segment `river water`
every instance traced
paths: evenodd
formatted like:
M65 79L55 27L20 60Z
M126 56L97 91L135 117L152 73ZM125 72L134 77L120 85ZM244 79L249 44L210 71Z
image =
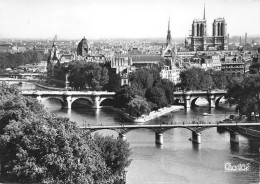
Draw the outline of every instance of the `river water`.
M189 139L191 136L191 131L179 128L164 132L163 136L164 142L164 146L155 146L155 134L151 130L142 129L130 131L126 136L132 150L132 162L130 166L127 170L126 178L127 184L179 184L194 183L209 184L207 183L233 184L260 183L260 153L259 151L260 143L256 141L252 141L241 135L239 144L230 144L230 132L219 132L214 128L207 129L202 132L202 144L193 144ZM43 101L46 108L49 112L56 113L60 115L68 117L73 121L77 122L78 126L97 125L105 125L134 124L124 119L119 113L109 109L102 109L94 110L84 106L78 107L72 106L72 110L62 109L59 101L51 99ZM200 120L214 122L218 120L222 120L234 112L227 104L221 104L220 109L210 109L205 106L199 107L185 111L181 110L147 122L144 124L159 124L163 122L175 122L180 123L195 120ZM227 167L229 163L233 166L237 166L243 164L248 167L248 171L229 171ZM100 134L118 136L115 132L108 130L99 131ZM201 116L205 112L209 112L212 116ZM27 90L33 88L32 86L26 86Z

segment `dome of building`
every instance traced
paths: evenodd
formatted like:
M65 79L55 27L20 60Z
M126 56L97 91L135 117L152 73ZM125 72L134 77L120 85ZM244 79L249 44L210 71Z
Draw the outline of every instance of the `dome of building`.
M84 37L79 43L77 49L77 55L82 56L86 56L88 53L90 49L90 42Z

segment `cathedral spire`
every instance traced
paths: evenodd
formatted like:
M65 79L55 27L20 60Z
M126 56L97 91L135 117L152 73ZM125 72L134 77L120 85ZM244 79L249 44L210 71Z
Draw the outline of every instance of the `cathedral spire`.
M207 20L205 18L205 2L204 4L204 9L203 20Z
M170 18L169 16L168 25L168 33L170 30Z
M185 48L189 47L188 46L188 41L186 35L185 37L185 42L184 40Z
M172 40L171 36L170 25L170 18L169 16L168 24L168 28L166 42L166 48L170 43L171 45L171 40Z

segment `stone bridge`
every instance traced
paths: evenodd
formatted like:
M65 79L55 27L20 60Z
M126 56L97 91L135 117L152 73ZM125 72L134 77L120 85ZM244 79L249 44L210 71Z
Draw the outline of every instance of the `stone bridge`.
M148 129L154 132L155 134L155 140L156 144L163 145L163 133L171 129L178 128L184 128L190 130L192 133L191 141L195 143L200 144L201 142L201 132L206 129L214 127L217 127L218 129L225 128L231 128L234 130L239 127L256 126L260 126L260 123L233 123L220 121L215 123L206 122L200 121L201 122L192 121L194 122L184 123L175 123L156 125L125 125L103 126L91 126L81 127L81 129L91 132L94 132L100 130L112 130L118 132L120 139L121 137L124 141L126 138L126 134L131 131L133 130L140 129ZM230 134L230 141L235 143L239 143L239 134L235 131L231 131Z
M213 91L207 90L209 91L194 91L178 92L174 92L174 97L175 101L183 101L184 103L185 108L189 108L195 106L196 100L199 98L203 98L207 100L210 108L214 108L218 106L219 104L220 99L226 95L228 91L224 90L211 90Z
M100 91L86 91L88 92L82 91L44 91L30 90L28 91L22 91L22 93L24 96L28 96L33 97L40 101L41 102L46 99L52 98L60 100L63 108L71 109L72 105L73 102L79 99L85 99L89 101L92 105L92 108L96 108L97 109L101 107L100 105L102 101L106 100L107 99L113 99L115 94L115 92Z

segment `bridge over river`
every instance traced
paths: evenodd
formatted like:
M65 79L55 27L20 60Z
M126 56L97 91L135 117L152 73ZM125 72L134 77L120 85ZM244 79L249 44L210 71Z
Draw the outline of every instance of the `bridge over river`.
M174 98L176 102L178 102L183 101L184 103L185 108L189 108L196 105L195 104L195 103L198 98L203 98L207 100L209 105L209 107L214 108L218 106L219 104L220 99L226 96L227 92L226 90L207 90L203 91L192 91L178 92L174 92Z
M22 95L26 96L30 96L35 98L40 101L42 101L46 99L52 98L60 100L61 103L63 108L71 109L72 105L73 102L79 99L83 99L87 100L92 104L92 108L96 108L96 109L100 108L100 104L105 100L108 99L113 99L115 92L99 91L47 91L33 90L25 91L26 90L22 91Z
M237 131L236 132L236 128L241 127L245 127L260 126L260 123L229 123L221 121L215 123L200 121L201 122L192 121L194 122L184 123L185 122L179 123L172 123L156 125L127 125L105 126L90 126L80 127L80 128L90 132L95 132L95 131L108 129L109 130L113 130L119 133L119 137L123 139L124 141L126 138L126 134L132 130L139 129L148 129L154 132L155 132L155 140L156 144L163 145L163 133L168 130L175 128L184 128L189 130L192 132L192 136L191 140L192 142L200 144L201 142L201 132L206 129L214 127L216 127L219 129L228 128L232 128L233 131L230 132L230 141L235 143L239 143L239 135Z
M114 99L115 93L116 92L98 91L44 91L39 91L32 90L28 91L22 91L23 96L29 96L37 98L40 101L45 100L43 99L54 98L60 100L63 108L67 108L70 109L74 101L81 98L81 99L85 99L91 102L93 108L98 108L102 107L100 105L104 100L109 99ZM225 90L218 90L212 91L214 90L210 91L194 91L178 92L174 92L174 95L175 101L180 102L182 101L185 108L189 108L195 105L196 100L199 98L205 98L208 102L209 106L212 108L218 106L220 99L224 97L227 93L227 91Z

